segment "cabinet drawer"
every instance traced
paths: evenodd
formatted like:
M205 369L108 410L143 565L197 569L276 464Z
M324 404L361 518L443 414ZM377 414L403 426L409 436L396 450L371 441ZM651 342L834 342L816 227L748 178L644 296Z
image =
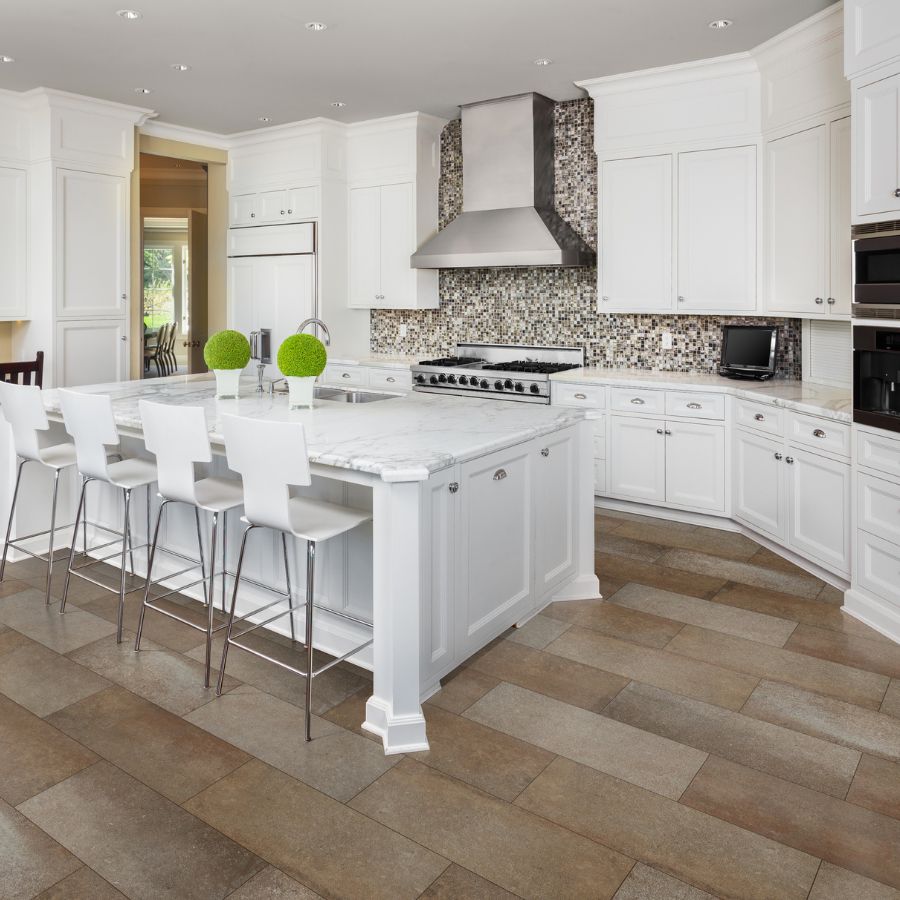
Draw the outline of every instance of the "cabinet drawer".
M725 396L721 394L705 394L685 392L665 392L666 416L689 416L695 418L723 420L725 416Z
M900 440L881 434L875 434L857 430L857 451L856 460L858 465L865 466L876 470L884 474L900 477Z
M862 587L894 603L900 603L900 547L883 539L864 531L857 531L856 580Z
M635 390L624 388L612 388L610 395L610 408L617 411L650 414L665 414L665 392L639 389Z
M879 536L900 546L900 485L870 476L859 472L857 483L857 523L859 528Z
M380 369L374 368L368 370L368 387L389 391L408 391L412 388L411 371L403 369Z
M355 366L350 366L328 365L325 371L325 377L324 379L327 383L344 386L362 387L366 385L366 371L363 367Z
M837 454L849 458L851 446L851 427L847 424L794 412L789 412L788 417L788 427L787 436L790 441L807 445L812 448Z
M766 433L781 436L784 432L784 410L776 407L745 400L736 400L734 405L736 424Z
M602 385L587 385L553 382L551 386L553 404L574 407L580 407L602 409L606 408L606 387Z

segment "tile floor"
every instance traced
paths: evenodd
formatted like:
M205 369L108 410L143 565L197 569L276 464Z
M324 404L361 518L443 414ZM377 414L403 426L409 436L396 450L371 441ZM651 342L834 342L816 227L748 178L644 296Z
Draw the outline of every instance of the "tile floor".
M634 516L597 514L597 569L606 601L557 604L473 657L426 705L431 750L389 759L359 727L369 687L367 674L341 665L316 682L313 743L302 742L302 682L247 654L233 651L224 697L202 689L202 635L150 613L143 653L114 644L112 598L80 584L65 618L43 605L39 567L30 562L13 565L0 589L0 898L16 898L392 898L588 898L697 900L710 897L900 900L900 648L841 612L838 592L743 536ZM134 628L137 602L132 594L125 626ZM288 643L275 638L269 650L290 654Z

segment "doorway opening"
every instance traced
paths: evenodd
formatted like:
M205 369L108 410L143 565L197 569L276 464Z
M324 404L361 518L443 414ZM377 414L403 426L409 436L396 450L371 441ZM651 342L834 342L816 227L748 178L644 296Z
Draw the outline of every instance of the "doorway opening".
M208 229L208 175L206 163L142 153L140 157L140 193L141 227L143 359L142 377L149 378L206 371L201 351L207 337Z

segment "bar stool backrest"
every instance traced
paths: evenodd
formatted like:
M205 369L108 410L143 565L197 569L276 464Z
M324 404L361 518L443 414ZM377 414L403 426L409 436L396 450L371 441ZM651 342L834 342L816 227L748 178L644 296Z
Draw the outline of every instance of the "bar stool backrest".
M194 463L210 463L212 457L206 420L203 409L199 407L185 407L140 400L139 406L144 432L145 447L156 456L158 472L157 482L160 494L165 498L196 505Z
M40 461L40 441L38 432L47 430L49 425L41 397L41 389L35 385L21 385L0 381L0 405L4 416L12 430L15 449L18 456L25 459Z
M105 481L109 480L107 461L109 449L119 447L119 438L112 410L112 402L109 395L83 393L68 389L59 389L59 395L65 425L75 444L78 471L83 475Z
M312 483L304 428L302 423L263 421L249 417L227 415L222 418L228 466L241 475L243 480L245 517L252 524L289 532L293 531L289 508L290 486L307 486Z

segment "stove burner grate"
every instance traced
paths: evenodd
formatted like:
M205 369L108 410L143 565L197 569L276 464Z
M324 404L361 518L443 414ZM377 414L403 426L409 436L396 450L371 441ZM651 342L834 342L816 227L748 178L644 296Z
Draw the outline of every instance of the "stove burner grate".
M516 361L488 364L480 368L487 370L540 374L550 374L578 368L576 364L562 363L555 363L517 360Z
M454 367L467 366L484 361L482 359L471 357L448 357L431 360L420 361L419 365L428 366L437 366Z

